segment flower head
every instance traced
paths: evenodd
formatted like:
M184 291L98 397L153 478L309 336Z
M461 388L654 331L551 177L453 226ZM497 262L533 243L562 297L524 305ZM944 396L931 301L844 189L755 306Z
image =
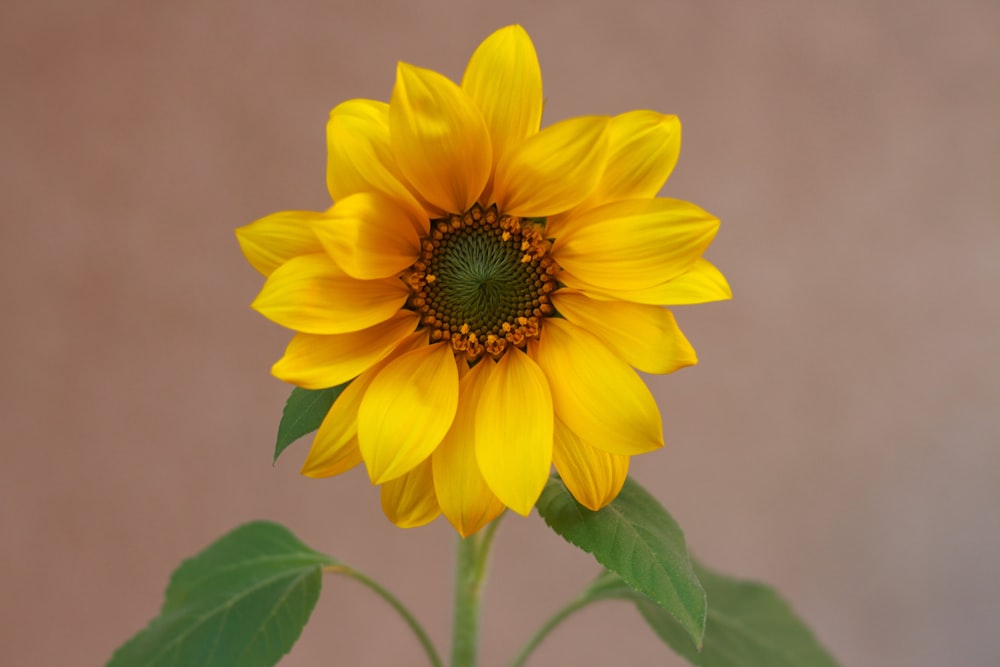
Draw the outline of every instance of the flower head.
M672 170L681 147L678 118L649 111L574 118L540 129L543 102L540 70L532 41L520 26L509 26L488 37L473 54L459 86L436 72L400 63L390 103L353 99L333 108L328 125L328 186L334 205L325 212L282 211L236 231L247 260L268 278L253 306L266 317L297 332L273 371L278 378L311 390L348 383L317 432L302 473L317 477L339 474L363 462L373 483L381 486L382 507L398 526L422 525L442 512L462 535L473 534L507 508L528 515L554 466L579 502L595 511L613 500L625 481L630 456L662 447L662 425L656 402L634 369L663 374L696 363L695 353L665 306L730 298L725 278L701 256L719 228L717 219L691 203L655 197Z

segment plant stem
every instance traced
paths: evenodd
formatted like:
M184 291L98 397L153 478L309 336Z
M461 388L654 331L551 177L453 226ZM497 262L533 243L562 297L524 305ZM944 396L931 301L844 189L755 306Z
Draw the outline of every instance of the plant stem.
M476 575L481 587L485 580L486 568L488 564L490 554L493 540L501 521L506 514L502 513L484 529L478 551Z
M390 592L378 583L362 573L346 565L339 564L322 568L326 572L345 575L368 587L390 604L400 615L414 633L426 652L432 667L443 667L443 663L434 646L426 632L410 611Z
M492 541L502 516L491 522L481 535L473 535L466 538L459 537L456 555L456 568L451 667L475 667L478 653L478 629L482 588L484 583Z
M543 624L528 641L511 663L510 667L522 667L536 647L563 621L574 613L595 600L595 599L584 594L574 600L558 611Z

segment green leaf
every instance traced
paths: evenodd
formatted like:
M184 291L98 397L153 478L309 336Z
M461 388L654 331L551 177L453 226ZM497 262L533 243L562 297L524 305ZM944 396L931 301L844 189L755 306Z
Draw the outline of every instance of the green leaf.
M269 667L276 664L290 649L299 636L317 600L321 587L321 567L337 561L307 547L285 528L277 524L261 521L243 525L224 536L194 557L182 563L172 576L160 614L146 627L117 650L106 667Z
M333 387L319 390L309 390L297 387L293 389L285 406L278 430L273 461L277 460L281 453L296 440L318 429L334 402L350 382Z
M647 598L624 582L616 573L604 569L601 574L589 584L580 597L588 603L612 599L622 599L633 601Z
M616 574L630 586L660 606L675 619L699 647L704 633L706 610L705 594L693 569L681 529L663 507L637 483L629 478L617 498L601 511L594 512L577 503L560 479L554 475L548 482L537 504L538 511L549 527L569 542L594 555L597 561Z
M837 663L819 643L811 632L772 588L758 583L739 580L718 574L696 564L696 572L708 595L709 605L707 623L703 646L700 653L677 622L661 608L648 600L632 594L640 612L657 634L676 652L697 667L837 667Z

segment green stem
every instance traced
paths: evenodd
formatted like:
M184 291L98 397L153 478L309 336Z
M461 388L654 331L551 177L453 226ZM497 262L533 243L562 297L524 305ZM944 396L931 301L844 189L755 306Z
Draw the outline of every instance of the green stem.
M558 611L543 624L527 642L512 662L510 667L522 667L536 647L563 621L577 611L596 600L584 594L574 600Z
M485 579L485 575L493 540L501 521L506 514L502 513L484 529L479 548L476 573L477 580L482 583Z
M392 606L409 626L414 633L426 652L432 667L443 667L443 663L434 646L426 632L410 611L390 592L378 583L362 573L346 565L339 564L322 568L326 572L342 574L351 578L368 587Z
M459 539L457 548L451 667L475 667L478 653L478 631L481 595L486 573L490 550L501 516L491 522L481 535L475 535Z

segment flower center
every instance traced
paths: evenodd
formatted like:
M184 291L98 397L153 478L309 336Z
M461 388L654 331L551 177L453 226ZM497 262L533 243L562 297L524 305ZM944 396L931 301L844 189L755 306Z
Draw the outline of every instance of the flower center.
M410 306L421 315L422 323L431 330L431 341L450 340L455 350L466 354L471 361L485 353L497 358L511 346L525 347L528 339L539 335L541 318L554 313L548 294L555 289L556 264L548 255L549 246L538 224L498 212L495 205L485 209L476 204L464 214L432 221L430 234L421 240L421 254L407 278L411 291Z

